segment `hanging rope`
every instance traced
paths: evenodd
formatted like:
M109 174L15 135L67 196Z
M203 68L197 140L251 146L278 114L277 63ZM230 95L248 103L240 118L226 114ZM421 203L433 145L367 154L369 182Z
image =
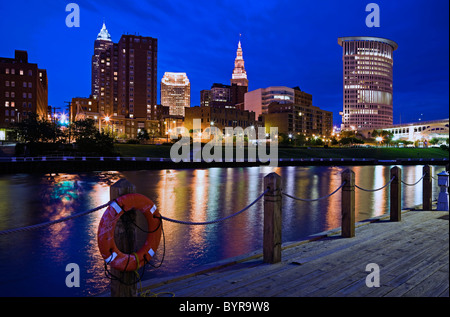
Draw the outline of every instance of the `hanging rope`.
M423 174L421 178L416 182L413 184L409 184L403 181L403 180L401 181L404 185L409 186L414 186L418 184L424 177L426 174L427 173Z
M251 203L247 206L241 210L228 216L218 219L212 221L200 222L193 222L177 220L161 216L161 219L171 222L180 224L191 225L205 225L214 224L231 218L247 210L248 209L264 196L269 190L270 189L267 189Z
M373 192L381 190L388 186L390 184L391 184L395 177L394 175L389 182L383 186L377 189L365 189L355 184L355 187L361 190L369 192Z
M110 202L84 212L76 214L63 218L56 220L29 226L17 228L10 229L2 231L0 231L0 235L5 235L20 232L34 230L45 227L49 226L69 220L77 218L107 207L113 201L110 201Z
M329 194L325 196L319 198L313 199L305 199L296 197L283 192L281 193L284 195L288 197L296 200L310 202L322 200L330 197L341 189L346 183L345 180L336 190Z

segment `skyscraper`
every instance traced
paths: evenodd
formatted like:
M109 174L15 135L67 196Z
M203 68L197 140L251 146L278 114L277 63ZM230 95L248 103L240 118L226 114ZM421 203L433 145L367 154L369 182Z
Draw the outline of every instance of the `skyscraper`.
M185 108L190 106L190 83L186 73L165 72L165 73L161 81L161 105L169 107L169 115L180 116L185 116Z
M157 39L153 38L134 35L123 35L118 43L119 55L119 105L120 113L130 118L145 118L149 120L156 119L155 112L157 101Z
M114 55L114 48L117 52L117 45L112 42L111 37L106 27L105 22L103 25L94 43L94 53L92 57L92 69L91 96L98 101L99 108L99 112L109 116L115 113L117 116L117 89L117 76L118 68L117 53Z
M393 52L397 49L398 45L393 41L387 39L375 37L342 37L338 39L338 43L343 49L343 102L342 121L341 130L374 129L389 126L393 124Z
M157 98L157 39L134 35L122 35L118 43L113 42L104 23L94 43L94 53L92 57L92 86L91 93L92 97L98 100L99 113L104 116L123 116L127 118L142 118L150 120L155 119Z

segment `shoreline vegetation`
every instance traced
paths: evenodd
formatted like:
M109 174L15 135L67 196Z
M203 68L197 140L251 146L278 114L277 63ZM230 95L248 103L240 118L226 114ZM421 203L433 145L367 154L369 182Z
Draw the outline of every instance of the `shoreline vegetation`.
M299 158L303 159L316 158L346 158L350 159L355 158L376 159L380 160L407 159L440 159L449 157L449 151L438 148L405 148L383 147L300 147L286 147L278 146L278 157L282 159ZM119 144L115 144L115 150L121 157L143 157L170 158L170 146L164 145ZM244 148L246 158L248 157L247 152L247 147Z

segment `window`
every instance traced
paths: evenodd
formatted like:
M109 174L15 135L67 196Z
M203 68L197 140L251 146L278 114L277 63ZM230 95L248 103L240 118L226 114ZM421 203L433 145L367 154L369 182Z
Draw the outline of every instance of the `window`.
M9 68L6 68L5 70L5 74L9 74L10 72Z
M24 71L22 69L19 71L20 75L23 75L24 73Z
M32 70L28 70L28 75L31 76L32 76Z
M5 81L5 86L8 87L10 86L10 82L9 81Z
M10 102L9 101L5 101L5 107L9 107L10 106Z
M9 92L5 92L5 97L9 98Z

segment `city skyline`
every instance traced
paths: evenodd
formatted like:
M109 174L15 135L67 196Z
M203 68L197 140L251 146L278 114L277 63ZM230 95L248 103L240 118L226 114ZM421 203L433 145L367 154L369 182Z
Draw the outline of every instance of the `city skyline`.
M365 24L367 2L358 1L328 2L321 6L294 1L229 1L212 4L206 1L185 2L129 3L125 6L117 1L76 2L80 8L80 27L68 28L65 24L66 13L64 3L18 1L14 3L1 2L0 9L7 13L0 23L5 41L0 50L0 56L12 56L15 50L27 50L30 61L47 70L49 83L49 105L64 108L64 102L74 97L86 97L90 94L92 46L104 21L114 43L124 34L137 34L158 39L158 82L166 71L185 72L191 81L191 106L200 105L200 90L209 89L213 83L228 84L233 70L237 43L241 40L249 83L249 91L270 86L296 86L313 95L313 104L325 110L333 111L334 125L340 125L343 101L342 90L342 48L336 43L340 36L376 36L390 39L400 44L394 60L394 124L415 121L448 118L448 4L437 1L403 1L399 2L379 1L381 24L380 28L368 28ZM422 37L427 39L426 45L417 43ZM40 16L38 25L31 17ZM299 14L303 19L294 19Z

